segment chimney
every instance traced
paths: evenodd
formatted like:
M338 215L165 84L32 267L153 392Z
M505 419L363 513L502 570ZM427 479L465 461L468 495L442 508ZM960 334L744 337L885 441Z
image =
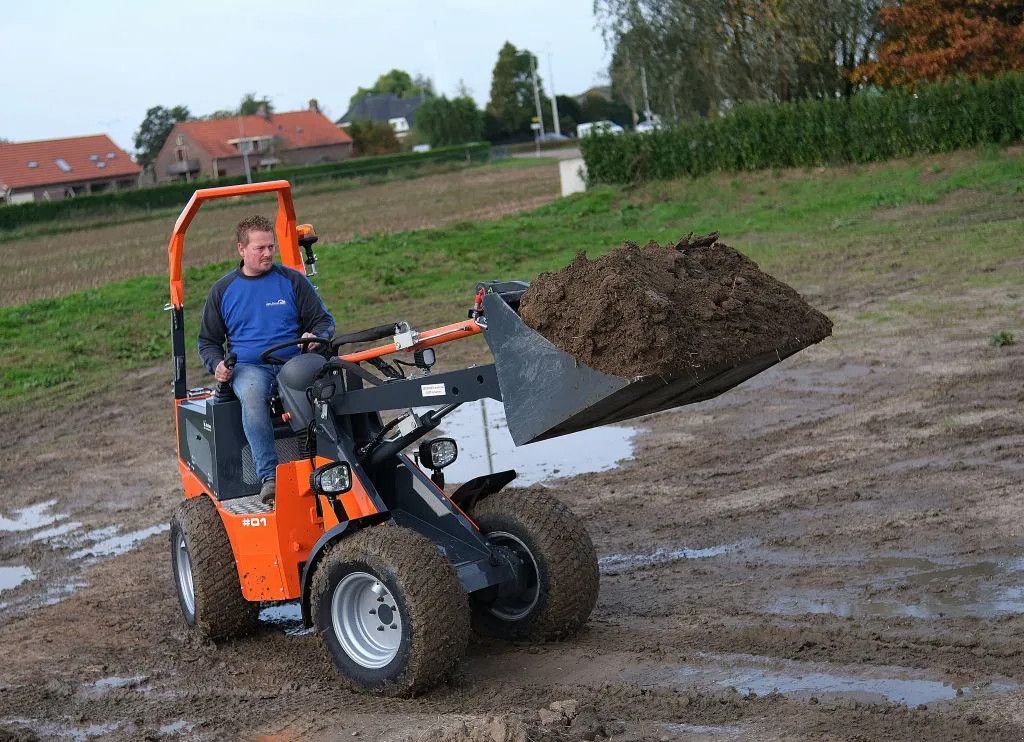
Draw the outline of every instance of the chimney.
M321 113L319 105L317 99L311 98L308 103L308 107L309 111L316 113Z
M269 120L270 116L268 107L266 101L260 101L257 111L257 115L265 119Z

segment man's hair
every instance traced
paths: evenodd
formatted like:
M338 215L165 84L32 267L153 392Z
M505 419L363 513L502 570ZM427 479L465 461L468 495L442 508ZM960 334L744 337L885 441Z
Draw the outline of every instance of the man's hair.
M262 215L254 215L245 218L238 223L236 230L237 243L247 246L249 239L249 233L252 231L274 232L274 227L271 221Z

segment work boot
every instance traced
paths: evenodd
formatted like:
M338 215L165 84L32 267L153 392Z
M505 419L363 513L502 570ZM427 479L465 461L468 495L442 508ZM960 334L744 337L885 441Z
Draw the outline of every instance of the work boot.
M263 481L259 495L261 500L264 504L272 507L275 501L276 487L276 482L274 478L268 478Z

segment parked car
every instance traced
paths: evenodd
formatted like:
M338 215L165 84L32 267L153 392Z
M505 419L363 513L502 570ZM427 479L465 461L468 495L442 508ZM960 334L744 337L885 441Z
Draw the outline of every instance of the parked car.
M656 119L651 120L650 119L639 122L634 129L638 133L649 133L662 130L665 128L663 124Z
M610 134L617 135L625 133L623 127L609 120L598 121L579 124L577 127L577 137L580 138L595 134Z

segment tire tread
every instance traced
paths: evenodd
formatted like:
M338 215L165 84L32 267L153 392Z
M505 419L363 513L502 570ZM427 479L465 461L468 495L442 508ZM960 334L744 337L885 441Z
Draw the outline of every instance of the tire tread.
M599 587L599 573L595 548L582 522L567 506L546 492L535 490L515 490L496 493L478 503L471 514L483 532L525 529L542 553L533 555L546 561L548 584L539 609L530 620L519 624L510 624L495 618L484 608L478 606L474 613L474 625L479 633L502 638L543 641L567 637L578 631L587 620L596 603Z
M185 500L178 508L172 521L171 536L172 560L177 530L184 533L192 568L195 597L195 625L190 627L199 634L215 641L248 634L255 628L257 619L256 605L243 597L236 563L229 539L215 504L209 496L203 495Z
M389 525L381 525L367 528L334 544L320 562L311 584L311 616L319 617L320 601L326 596L331 566L352 562L390 571L395 576L409 614L402 619L411 621L412 637L409 658L403 671L389 682L370 690L392 696L415 695L434 685L452 670L465 654L470 628L467 598L454 569L430 539L410 529ZM343 675L345 683L354 690L367 691L365 686ZM327 642L321 641L325 654L333 662Z

